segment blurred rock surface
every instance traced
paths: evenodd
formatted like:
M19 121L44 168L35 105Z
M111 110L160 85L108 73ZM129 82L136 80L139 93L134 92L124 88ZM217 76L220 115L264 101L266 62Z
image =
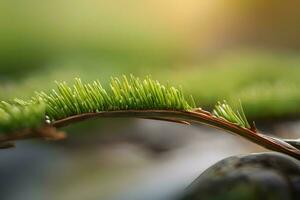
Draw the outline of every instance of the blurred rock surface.
M295 200L300 199L300 163L298 160L282 154L270 152L271 153L263 153L229 157L217 163L202 173L187 189L185 196L182 200L217 200L221 199L226 200L228 199L233 200L237 199L250 200L262 199L267 200Z

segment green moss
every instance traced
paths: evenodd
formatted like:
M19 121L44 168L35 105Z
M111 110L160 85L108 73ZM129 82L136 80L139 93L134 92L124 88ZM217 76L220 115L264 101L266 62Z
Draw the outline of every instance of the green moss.
M20 101L21 100L17 100L12 103L3 102L5 101L0 102L0 133L7 133L18 130L28 128L34 128L40 126L45 120L45 104L41 102L37 102L28 104L28 103Z
M65 82L56 82L57 88L49 92L36 92L36 96L32 97L30 101L25 101L20 99L16 99L10 103L2 101L0 105L0 132L8 132L20 129L36 127L40 126L45 122L50 123L54 121L76 115L87 113L95 113L105 111L130 110L168 110L185 111L190 110L196 107L193 98L188 101L183 94L181 88L177 88L169 85L165 86L154 80L148 77L144 79L140 79L131 75L130 77L124 76L121 79L117 78L111 78L110 86L108 90L104 89L99 81L95 81L91 83L84 83L77 77L73 85L69 85ZM215 116L221 118L245 128L251 128L242 109L236 112L225 102L217 104L214 111Z
M153 109L170 110L188 110L192 107L185 98L181 90L172 86L165 86L156 81L149 78L142 80L131 75L130 77L123 76L121 79L112 77L109 90L105 90L99 81L93 81L95 82L84 84L78 77L75 81L75 84L70 86L65 82L56 82L57 86L57 90L53 90L49 93L39 92L35 98L36 100L45 102L47 106L46 109L46 114L51 120L55 120L78 114L95 112L119 110L149 110Z

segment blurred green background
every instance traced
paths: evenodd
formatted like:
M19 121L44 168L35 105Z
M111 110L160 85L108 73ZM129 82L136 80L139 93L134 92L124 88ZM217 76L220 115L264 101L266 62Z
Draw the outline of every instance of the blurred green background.
M53 87L53 80L62 80L71 81L78 76L86 80L100 79L105 82L111 76L133 73L138 76L151 75L153 78L183 86L186 93L194 95L198 104L204 107L211 107L218 100L227 99L234 102L241 98L250 117L284 117L298 114L300 109L297 103L300 97L298 76L300 60L299 53L300 44L299 3L294 1L283 2L270 0L262 2L258 1L217 0L200 2L195 0L181 1L139 1L135 0L117 1L66 1L51 1L21 0L16 2L12 1L0 1L0 69L1 99L10 99L16 97L28 97L36 90L46 90Z
M98 79L105 83L112 76L119 76L123 74L132 74L142 77L148 75L165 83L182 86L187 95L192 94L198 105L211 110L216 101L226 99L234 105L240 99L250 119L260 120L264 126L265 121L276 119L297 119L300 115L300 43L300 2L291 0L284 1L276 0L239 0L186 0L182 1L164 0L88 0L84 1L54 0L49 1L29 0L1 0L0 8L0 100L7 100L17 97L29 98L35 91L48 90L55 87L54 80L73 81L76 76L86 81ZM108 120L104 122L88 123L69 128L71 132L90 132L94 139L99 132L109 131L111 136L124 132L123 128L136 123L118 122L118 132L110 127L117 122ZM73 145L77 147L74 155L87 156L81 148L95 149L99 146L82 134L79 136L62 143L69 153L74 151ZM142 122L142 130L134 128L126 132L148 131L147 122ZM46 155L55 148L53 144L48 146L46 152L35 159ZM169 124L164 124L167 133L174 131ZM214 160L227 156L219 151ZM148 141L148 137L143 136L137 143ZM163 144L157 149L173 149ZM62 159L75 161L69 154ZM258 148L251 148L239 151L248 152ZM20 156L22 151L17 148L15 154ZM232 154L236 150L230 149L227 154ZM153 161L151 155L147 162ZM15 176L16 180L20 180L20 176ZM203 161L206 165L212 162ZM169 135L171 140L176 137ZM75 199L71 194L70 199ZM89 164L81 164L85 167Z
M252 117L282 117L298 115L300 109L297 103L300 97L298 76L300 60L299 53L300 44L299 3L294 1L285 2L269 0L262 2L258 1L216 0L199 2L195 0L181 1L139 1L135 0L117 1L98 1L94 0L82 1L51 1L21 0L16 2L12 1L1 1L0 6L0 67L1 99L10 99L16 97L28 97L36 90L46 90L53 87L53 80L62 80L71 81L78 76L87 81L97 79L107 81L109 77L132 73L139 76L150 75L154 78L177 85L182 85L186 93L194 95L198 104L204 107L212 107L217 100L227 99L235 103L239 98L243 102L248 114Z

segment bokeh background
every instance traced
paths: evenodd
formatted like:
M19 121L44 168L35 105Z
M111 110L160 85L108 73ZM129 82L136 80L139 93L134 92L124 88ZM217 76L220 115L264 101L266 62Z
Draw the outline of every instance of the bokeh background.
M250 120L255 120L257 125L261 130L279 137L300 138L300 125L298 120L300 115L300 29L300 2L291 0L242 0L175 0L88 0L84 1L54 0L20 0L16 1L2 0L0 4L0 100L7 100L17 97L29 98L36 91L46 91L55 87L54 80L64 80L71 83L75 77L81 77L85 82L98 79L106 84L113 75L132 74L143 77L147 75L164 83L182 86L186 94L192 94L198 105L209 110L213 107L216 101L225 99L234 105L240 99ZM60 142L30 141L18 142L16 149L0 150L0 199L18 200L23 199L58 199L157 200L176 199L180 194L203 170L222 158L242 153L259 152L265 150L238 137L206 127L193 127L149 120L121 119L108 119L104 120L92 120L65 128L69 135L68 139Z

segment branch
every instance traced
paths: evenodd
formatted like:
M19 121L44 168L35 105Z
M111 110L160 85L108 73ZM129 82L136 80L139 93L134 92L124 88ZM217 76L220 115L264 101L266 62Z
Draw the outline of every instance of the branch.
M43 128L33 131L27 130L20 133L13 133L1 136L0 139L0 143L2 142L15 141L13 140L32 138L48 138L61 139L61 136L57 137L57 135L52 133L54 133L56 128L63 127L73 123L89 119L98 117L102 118L109 117L128 117L152 119L166 120L169 121L187 124L191 123L198 124L204 124L233 133L259 145L271 150L287 154L300 160L300 150L296 148L288 143L282 140L271 137L260 133L255 130L257 129L249 129L241 127L233 123L213 115L208 112L197 109L194 110L186 111L160 110L130 110L112 111L108 111L93 113L88 113L76 115L59 120L53 122L53 123L45 125ZM58 135L61 135L60 131Z
M13 143L11 143L11 141L28 139L39 138L45 139L48 140L59 140L64 139L66 138L66 134L62 131L58 131L55 126L47 124L46 124L42 126L42 127L34 129L25 129L20 131L14 132L7 134L0 134L0 148L7 148L14 147Z

